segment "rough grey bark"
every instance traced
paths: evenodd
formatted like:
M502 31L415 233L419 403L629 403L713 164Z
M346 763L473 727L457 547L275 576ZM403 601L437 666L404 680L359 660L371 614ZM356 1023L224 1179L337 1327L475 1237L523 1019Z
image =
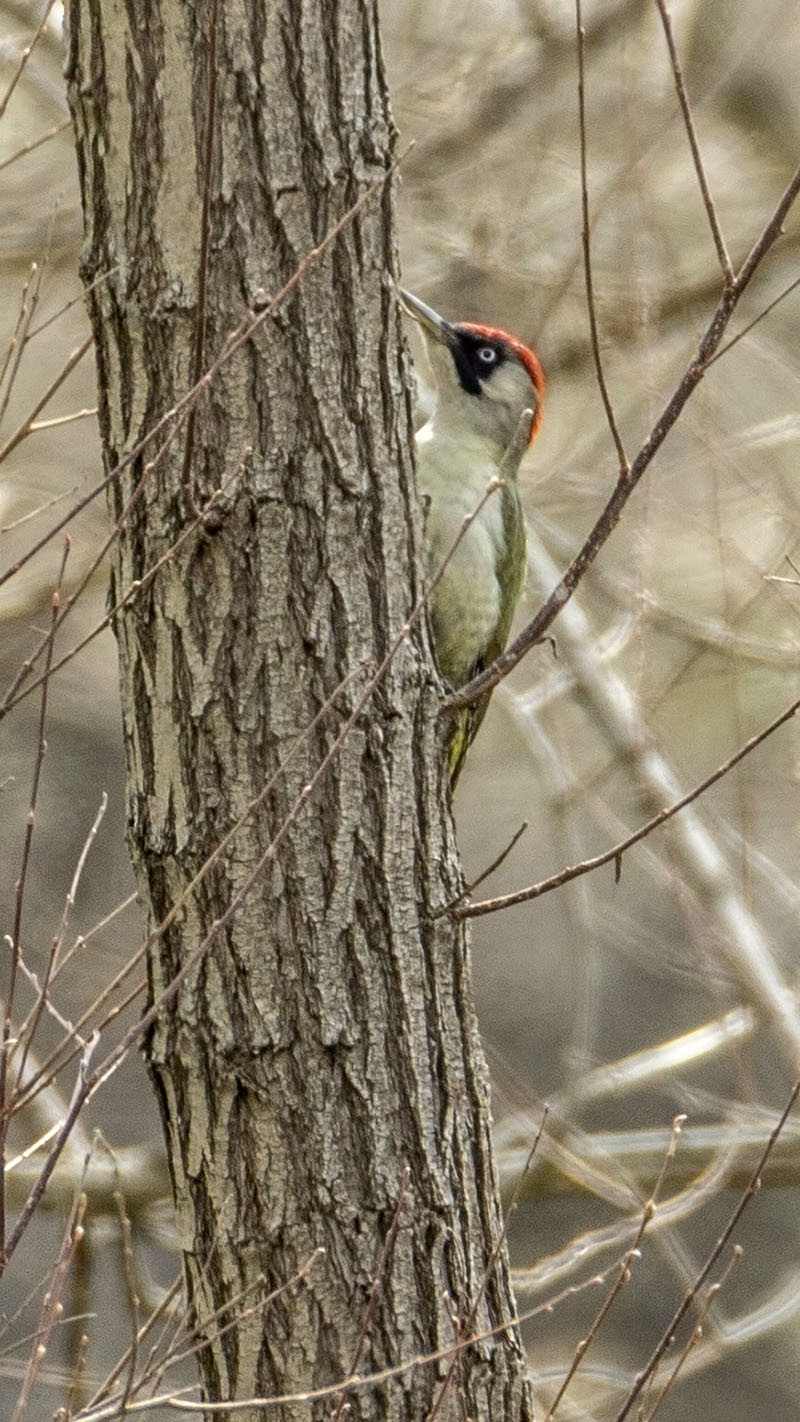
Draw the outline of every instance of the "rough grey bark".
M452 1307L478 1333L511 1316L505 1254L490 1262L500 1232L485 1079L462 929L432 915L460 883L436 723L437 690L423 628L415 630L261 879L160 1018L146 1048L163 1115L195 1328L211 1342L199 1355L206 1397L223 1400L319 1387L348 1374L407 1165L411 1191L357 1369L364 1374L452 1344ZM394 304L391 192L388 184L303 279L296 293L217 376L197 412L185 490L186 429L148 473L153 445L112 486L115 517L145 479L113 558L115 599L176 543L192 508L242 468L212 525L190 538L118 622L133 859L152 923L160 922L227 831L272 776L274 787L150 954L151 992L155 1000L236 895L288 814L413 604L419 527L410 460L407 384ZM198 0L71 0L69 74L87 231L84 265L96 341L105 460L111 469L192 384L200 289L203 179L210 112L214 111L207 265L205 363L217 354L258 288L273 293L369 185L386 173L395 141L381 65L375 0L286 0L220 4L212 93L212 5ZM519 1419L531 1416L523 1357L513 1332L465 1349L459 1375L470 1417ZM446 1360L349 1395L354 1417L425 1418L441 1386ZM208 1319L263 1276L270 1290L283 1284L322 1247L306 1281L220 1336ZM356 675L331 712L297 747L297 739L345 676ZM331 1400L280 1414L330 1417ZM464 1415L454 1386L439 1416Z

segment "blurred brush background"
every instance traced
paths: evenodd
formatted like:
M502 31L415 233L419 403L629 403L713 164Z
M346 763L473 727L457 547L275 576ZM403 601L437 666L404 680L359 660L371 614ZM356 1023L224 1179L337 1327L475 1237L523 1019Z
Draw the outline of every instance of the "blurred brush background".
M602 1272L606 1281L571 1292L525 1327L543 1415L610 1286L664 1161L674 1116L687 1116L638 1260L557 1414L611 1419L728 1218L798 1073L798 726L791 720L693 806L624 857L618 883L611 864L530 903L474 921L474 974L493 1075L500 1165L508 1194L550 1102L547 1126L510 1227L521 1309L537 1308ZM612 846L714 769L797 696L800 631L798 292L788 296L708 371L575 598L554 627L555 645L536 648L497 693L458 789L455 811L468 879L479 876L527 820L527 832L475 897L509 892ZM403 166L397 209L404 283L448 317L505 326L537 349L548 377L544 426L520 474L530 533L529 616L582 543L615 483L618 466L593 371L583 273L575 15L565 0L383 0L385 55L401 143L416 142ZM694 353L721 291L721 275L653 0L596 0L585 5L588 166L596 308L606 378L629 458L638 450ZM85 862L64 942L78 947L59 973L37 1048L42 1061L139 946L142 926L135 903L103 922L134 890L124 844L124 789L114 641L107 630L54 678L22 936L27 968L42 976L82 849L106 792L109 804ZM60 19L56 6L0 121L0 369L22 311L28 338L10 347L0 392L2 450L88 333L78 274L81 228L75 163L63 91ZM708 181L735 269L765 225L800 156L800 18L793 0L676 0L672 14ZM703 1312L703 1331L658 1416L786 1422L800 1411L800 1135L791 1122L735 1237L744 1250ZM79 1162L97 1126L117 1155L131 1217L141 1295L149 1305L177 1272L157 1114L140 1061L131 1058L95 1098L58 1183L4 1281L0 1412L13 1403ZM101 476L91 352L86 353L0 465L0 561L6 570ZM64 1380L87 1333L86 1374L99 1377L129 1343L131 1326L108 1157L99 1150L80 1266L29 1415L46 1418L65 1401ZM22 700L0 727L3 932L10 932L35 753L39 697ZM0 588L2 685L10 684L46 629L63 549L57 538ZM733 319L732 337L797 277L800 225L794 214ZM102 498L71 523L66 586L74 591L108 536ZM0 104L43 10L2 0ZM67 651L105 615L105 568L100 565L68 618L57 652ZM54 1092L12 1132L12 1154L45 1130L64 1105ZM34 1177L35 1160L8 1176L17 1207ZM699 1315L692 1314L658 1379L658 1392ZM58 1082L68 1100L78 1066L72 1061Z

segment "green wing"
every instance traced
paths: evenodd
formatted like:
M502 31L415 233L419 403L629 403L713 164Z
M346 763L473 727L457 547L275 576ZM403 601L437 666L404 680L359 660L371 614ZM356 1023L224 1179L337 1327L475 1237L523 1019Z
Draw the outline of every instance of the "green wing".
M527 564L525 524L516 484L509 479L503 492L504 554L496 564L495 571L502 590L500 614L491 636L473 665L468 680L478 675L495 661L505 649L516 607L524 585ZM456 717L448 751L449 772L451 789L455 787L470 746L477 733L492 697L490 690Z

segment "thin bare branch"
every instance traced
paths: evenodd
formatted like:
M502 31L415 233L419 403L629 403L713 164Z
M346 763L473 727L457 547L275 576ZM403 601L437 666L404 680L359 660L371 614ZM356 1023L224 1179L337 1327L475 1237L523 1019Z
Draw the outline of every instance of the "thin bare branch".
M138 901L138 893L134 891L110 910L86 932L79 934L70 948L64 955L57 968L54 977L61 973L75 954L81 950L101 932L106 928L122 913Z
M110 1395L112 1386L129 1366L130 1350L120 1359L109 1376L100 1386L87 1406L75 1415L74 1422L87 1422L91 1418L109 1418L150 1411L150 1400L133 1400L144 1390L157 1386L167 1370L190 1358L194 1358L213 1341L218 1341L248 1318L265 1312L269 1305L303 1283L325 1253L325 1249L317 1248L291 1277L247 1308L242 1307L245 1299L264 1284L263 1276L229 1298L223 1306L204 1316L197 1329L193 1328L191 1346L184 1348L179 1347L180 1333L164 1346L152 1350L147 1364L136 1378L129 1399L123 1408L121 1394ZM145 1333L152 1330L156 1314L138 1332L137 1345L140 1349ZM210 1325L228 1314L228 1320L216 1329L212 1337ZM181 1284L179 1279L170 1291L171 1300L180 1292ZM166 1395L176 1397L191 1389L185 1388ZM339 1388L330 1389L329 1395L334 1397ZM201 1329L203 1338L196 1337Z
M121 513L97 551L84 570L76 586L64 602L55 625L42 639L31 655L21 664L0 705L0 720L31 690L42 681L41 676L22 693L21 690L54 635L60 628L72 609L78 602L121 533L153 474L172 443L178 436L184 416L183 414L166 436L163 443L153 458L145 467Z
M70 354L58 374L21 424L0 450L0 464L28 436L39 413L44 409L51 399L93 344L93 337L89 336Z
M206 123L203 187L201 211L197 306L192 382L196 385L200 382L206 361L207 300L210 248L210 218L214 153L217 128L217 96L218 92L217 53L218 0L211 0L208 22L209 29L207 63L207 92L205 109ZM197 403L190 408L187 420L181 481L185 511L189 518L197 514L197 507L191 481L191 469L194 449Z
M47 4L39 24L30 41L20 52L17 65L7 89L0 102L0 120L4 115L8 104L24 72L26 66L45 29L56 0L48 0Z
M612 1307L631 1278L631 1264L640 1257L640 1246L645 1233L655 1214L656 1204L668 1167L676 1152L678 1139L686 1118L682 1114L674 1119L669 1142L654 1188L644 1206L636 1236L620 1263L614 1283L585 1336L578 1343L570 1366L543 1421L551 1422L567 1390L575 1376L589 1348L596 1338Z
M95 1031L101 1034L130 1006L141 996L147 986L144 978L139 980L124 998L107 1006L108 1002L144 958L147 944L142 944L65 1034L61 1040L9 1105L10 1114L16 1114L36 1099L41 1092L50 1088L61 1071L83 1052L88 1035ZM95 1020L103 1009L106 1015L99 1021Z
M9 1118L6 1108L6 1097L9 1061L12 1044L12 1018L21 951L21 940L26 884L35 824L42 768L47 748L45 733L47 717L48 683L45 679L41 694L32 785L23 844L21 868L15 889L15 901L11 945L11 957L0 1050L0 1258L5 1256L5 1172L6 1138ZM51 626L55 629L61 591L70 546L68 538L65 543L57 584L52 600ZM48 657L52 657L52 640Z
M674 36L671 17L665 0L656 0L664 31L669 54L675 91L680 105L699 185L726 287L734 281L734 273L705 172L683 74Z
M783 1111L770 1136L753 1171L749 1181L729 1219L728 1223L711 1250L705 1263L673 1314L648 1362L638 1375L622 1408L615 1418L615 1422L624 1422L645 1385L658 1367L672 1340L678 1327L685 1316L732 1236L746 1208L761 1186L761 1177L783 1128L800 1094L800 1078L793 1087Z
M112 484L117 476L116 467L97 483L69 509L65 515L33 544L11 565L0 576L0 587L11 580L30 562L89 505Z
M140 1302L130 1219L128 1213L116 1158L104 1139L100 1137L100 1141L111 1159L115 1180L114 1198L117 1207L121 1236L123 1270L132 1336L128 1352L128 1361L121 1399L121 1408L123 1415L133 1391L139 1355L139 1341L140 1327L139 1318Z
M551 1313L557 1303L573 1296L585 1288L596 1286L604 1281L604 1275L596 1274L580 1283L568 1286L560 1296L516 1315L492 1327L467 1337L461 1337L450 1345L428 1354L420 1354L377 1372L345 1378L328 1385L297 1393L214 1402L190 1400L186 1395L196 1389L192 1386L185 1386L160 1395L131 1402L128 1407L128 1414L144 1414L161 1408L195 1414L206 1412L210 1415L226 1411L232 1414L249 1410L271 1410L277 1407L320 1401L336 1396L344 1388L361 1391L377 1387L412 1370L436 1365L471 1347L493 1340L543 1313ZM74 1422L108 1422L120 1416L118 1402L113 1400L108 1404L86 1409L74 1418Z
M4 419L12 393L31 323L39 301L44 267L42 263L32 262L29 274L22 287L18 312L14 327L8 342L0 374L0 422Z
M81 484L77 483L67 490L60 492L27 512L17 517L7 524L0 526L0 536L14 531L25 524L39 517L50 509L76 493Z
M35 433L67 425L83 419L96 417L99 409L95 407L83 408L64 415L41 421L36 421L29 426L29 433Z
M508 894L473 904L454 906L450 911L455 919L478 917L534 899L570 881L611 862L615 864L618 878L622 857L626 851L645 838L695 800L726 775L740 762L784 724L791 720L800 710L800 697L787 707L766 726L752 736L726 760L685 795L649 820L636 831L612 848L572 866L567 867L539 882Z
M726 343L707 361L707 369L728 352L795 290L800 286L800 276L791 282L739 332Z
M651 1409L642 1418L642 1422L651 1422L673 1388L679 1375L685 1368L690 1355L702 1341L704 1332L704 1319L709 1315L712 1305L732 1271L741 1261L743 1254L742 1248L736 1244L731 1253L731 1257L718 1280L710 1287L697 1310L698 1320L682 1349L668 1378L658 1395Z
M56 137L72 125L71 116L63 119L37 138L23 145L13 153L0 161L0 172L47 142Z
M391 1223L386 1235L348 1371L351 1377L358 1368L375 1319L376 1310L387 1278L402 1217L411 1200L410 1183L410 1167L406 1165L403 1172L396 1205ZM347 1409L348 1392L345 1388L337 1401L331 1422L341 1422Z
M138 1351L183 1291L183 1280L180 1275L166 1291L157 1305L138 1331L135 1345ZM92 1397L90 1405L95 1404L107 1397L115 1383L129 1366L133 1345L130 1346L116 1362L112 1370L102 1381Z
M91 283L83 287L79 295L66 302L38 325L29 331L27 339L32 340L57 321L76 305L84 303L87 296L118 272L119 268L116 264L95 278Z
M604 373L600 349L594 292L591 253L591 232L588 191L586 114L585 108L585 31L582 21L582 0L575 0L577 44L581 191L582 237L583 258L592 354L598 386L612 438L616 449L620 478L627 476L630 467L618 427Z
M23 1046L16 1081L17 1092L22 1083L29 1054L42 1016L49 1003L49 992L61 949L83 869L105 813L108 801L107 795L103 793L100 807L82 848L69 890L66 897L58 930L52 941L44 978L41 984L36 1005L30 1023L19 1031L18 1040Z
M508 842L496 857L475 879L465 886L459 895L433 914L432 917L439 917L451 912L471 896L475 889L493 875L506 860L529 827L529 822L524 820Z
M87 1206L86 1196L81 1192L75 1201L44 1298L35 1342L11 1422L22 1422L27 1413L31 1393L46 1354L50 1337L62 1311L61 1299L68 1271L83 1235L83 1221Z

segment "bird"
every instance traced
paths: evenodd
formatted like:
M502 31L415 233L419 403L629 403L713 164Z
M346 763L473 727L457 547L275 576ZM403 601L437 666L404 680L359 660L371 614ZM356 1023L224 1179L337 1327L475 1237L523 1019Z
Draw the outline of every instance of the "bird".
M416 434L417 483L424 516L424 571L431 589L428 610L435 657L440 676L454 690L463 686L503 654L527 569L525 521L517 485L518 465L541 425L544 378L538 357L515 337L494 327L468 322L450 323L408 290L399 289L401 307L421 328L437 388L433 412ZM488 707L491 690L454 718L448 753L450 788L454 790L468 751ZM485 497L491 481L502 481L499 489ZM464 532L464 519L474 517Z

